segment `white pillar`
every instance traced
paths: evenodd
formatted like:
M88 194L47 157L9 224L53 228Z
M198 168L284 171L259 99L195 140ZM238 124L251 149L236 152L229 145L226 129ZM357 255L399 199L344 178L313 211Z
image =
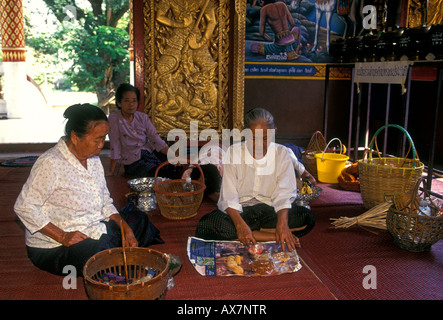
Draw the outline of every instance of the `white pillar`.
M30 109L26 102L26 86L27 82L26 75L26 62L3 62L4 74L4 99L6 103L7 117L10 118L22 118L26 117L32 113Z

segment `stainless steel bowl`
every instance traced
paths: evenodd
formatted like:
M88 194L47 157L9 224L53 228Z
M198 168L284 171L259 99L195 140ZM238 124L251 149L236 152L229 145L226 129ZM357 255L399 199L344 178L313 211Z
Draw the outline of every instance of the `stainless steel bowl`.
M137 178L129 180L128 183L130 187L133 191L140 192L153 192L153 187L155 182L155 178L153 177L145 177L141 178ZM167 178L157 177L157 181L159 182L167 180L170 180Z
M308 202L319 197L321 193L322 189L320 187L316 186L311 186L312 190L313 188L313 193L309 194L302 194L299 190L297 193L297 198L296 200L304 202Z

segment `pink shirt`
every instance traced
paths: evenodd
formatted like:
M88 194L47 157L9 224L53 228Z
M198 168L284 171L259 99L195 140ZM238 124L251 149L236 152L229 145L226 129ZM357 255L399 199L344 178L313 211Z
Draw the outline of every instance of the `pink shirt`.
M127 165L139 160L140 160L141 150L143 149L152 152L155 148L158 152L167 146L166 142L161 139L147 114L137 111L136 111L132 122L128 122L122 115L121 111L117 110L109 115L109 120L110 128L109 132L111 159L115 159L120 160L120 163Z

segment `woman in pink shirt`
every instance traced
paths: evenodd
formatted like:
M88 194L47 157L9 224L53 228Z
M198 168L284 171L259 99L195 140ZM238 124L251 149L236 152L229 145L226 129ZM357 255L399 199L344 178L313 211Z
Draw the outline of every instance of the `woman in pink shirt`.
M110 171L114 175L118 163L123 164L125 173L134 177L145 177L154 176L156 170L159 165L167 160L168 145L161 139L147 114L137 111L140 94L138 88L126 83L119 86L116 92L116 104L118 109L109 115L110 130L109 130L111 166ZM162 176L167 176L171 178L173 166L164 166L166 172L162 172Z

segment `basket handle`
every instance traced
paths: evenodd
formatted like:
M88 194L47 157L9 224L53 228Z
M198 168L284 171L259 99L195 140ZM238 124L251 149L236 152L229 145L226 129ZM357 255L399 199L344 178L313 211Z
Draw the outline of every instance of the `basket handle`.
M433 206L435 206L435 205L431 198L427 188L426 178L425 177L421 177L417 182L413 191L410 203L412 203L415 199L415 198L419 191L420 184L423 184L423 193L425 197L429 198L430 201Z
M372 145L375 143L376 148L379 158L381 158L377 143L377 135L384 129L388 127L391 127L396 128L400 130L405 134L407 138L410 143L410 147L407 154L406 153L402 166L405 161L411 149L412 151L412 156L414 160L419 160L415 147L415 145L409 133L402 127L398 125L394 124L388 124L379 128L375 133L372 139L368 148L369 148L370 151L372 149ZM370 154L370 158L372 158L372 154ZM415 163L414 161L413 167L415 167Z
M125 240L126 239L123 225L123 219L120 220L120 225L122 240L122 244L123 258L125 273L125 279L127 285L128 283L128 270L127 263L125 245L126 247Z
M323 146L320 146L320 144L324 145L326 144L324 137L320 131L316 131L312 136L308 144L308 146L306 149L306 151L319 151L321 152ZM321 143L320 143L320 139L322 140Z
M334 138L330 140L323 152L322 159L323 162L324 160L324 155L329 146L332 141L337 140L340 142L340 154L342 154L342 143L340 139L338 138Z
M163 167L171 163L167 160L166 161L159 165L156 170L155 172L154 179L154 185L158 184L157 183L157 178L159 170ZM191 164L199 169L200 173L200 177L198 181L202 184L204 184L204 176L203 172L201 168L198 164ZM188 161L186 159L183 163L182 160L179 160L181 164Z

